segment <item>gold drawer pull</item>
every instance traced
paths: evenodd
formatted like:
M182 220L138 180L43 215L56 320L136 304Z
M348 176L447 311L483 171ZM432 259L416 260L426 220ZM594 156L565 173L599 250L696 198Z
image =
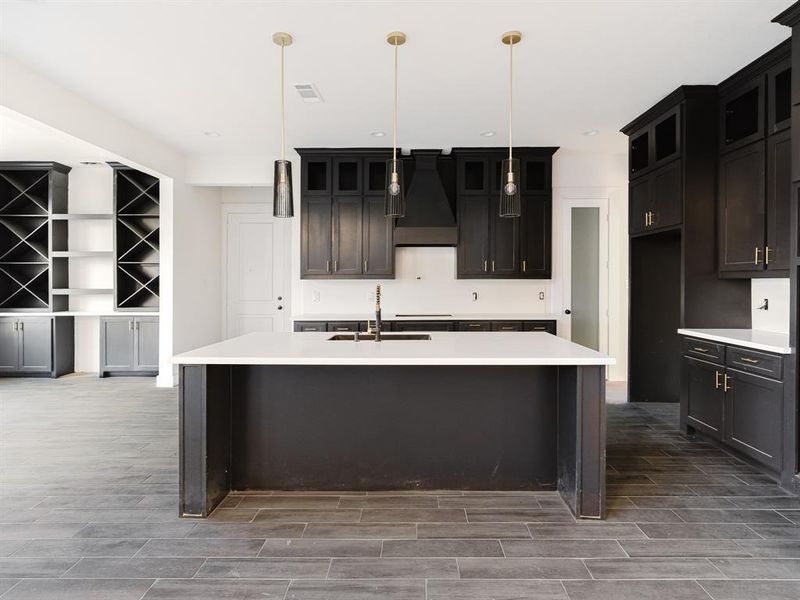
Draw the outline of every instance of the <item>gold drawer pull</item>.
M709 351L708 349L700 347L693 347L692 350L702 353L708 353Z
M732 387L729 383L729 381L732 381L732 377L731 377L727 374L724 375L723 384L723 391L726 392L731 391Z
M760 247L755 247L754 254L754 262L755 266L760 264L760 260L759 255L761 251Z
M719 389L721 386L720 378L722 374L718 371L715 371L715 389Z
M748 357L741 357L740 360L747 363L754 364L758 364L760 361L757 359L752 358Z

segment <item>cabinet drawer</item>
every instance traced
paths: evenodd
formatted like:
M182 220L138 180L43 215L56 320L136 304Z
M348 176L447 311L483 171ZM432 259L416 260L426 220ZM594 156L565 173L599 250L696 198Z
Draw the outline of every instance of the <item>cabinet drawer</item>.
M294 332L326 332L326 323L322 321L302 321L300 322L294 322Z
M529 321L523 323L523 331L539 331L546 332L551 334L556 335L557 329L556 325L556 321Z
M723 364L725 359L725 345L689 337L683 339L683 350L684 354L700 358L712 362Z
M463 321L458 323L458 331L491 331L491 321Z
M327 322L327 332L351 332L360 331L360 326L359 322L355 321L338 321L334 322Z
M523 331L522 321L493 321L492 324L492 331Z
M752 350L733 346L728 346L726 356L726 364L731 367L747 372L780 380L782 377L782 357Z

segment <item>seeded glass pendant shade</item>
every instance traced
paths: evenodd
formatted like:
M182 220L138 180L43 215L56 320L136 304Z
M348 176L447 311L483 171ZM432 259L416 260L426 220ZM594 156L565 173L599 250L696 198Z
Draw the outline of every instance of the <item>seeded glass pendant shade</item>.
M387 34L387 42L394 47L394 60L393 67L394 71L393 106L393 148L392 159L387 160L385 198L385 217L390 218L401 218L405 216L405 195L402 166L402 160L397 158L397 100L398 96L397 92L398 86L397 82L398 66L398 47L406 42L406 37L404 33L395 31Z
M501 196L499 206L499 216L512 218L519 217L521 213L520 190L520 167L518 159L513 158L512 151L512 128L513 122L512 118L513 78L513 46L522 39L522 34L518 31L510 31L503 34L501 41L509 47L509 86L508 107L509 129L509 147L508 158L503 161L501 172Z
M292 44L292 36L284 32L278 32L273 35L273 42L281 47L281 68L280 72L281 104L281 159L275 161L274 166L273 201L273 217L289 218L294 216L291 162L285 159L285 126L284 67L284 48Z
M291 161L282 160L276 160L274 166L274 183L273 206L273 215L276 217L294 217Z

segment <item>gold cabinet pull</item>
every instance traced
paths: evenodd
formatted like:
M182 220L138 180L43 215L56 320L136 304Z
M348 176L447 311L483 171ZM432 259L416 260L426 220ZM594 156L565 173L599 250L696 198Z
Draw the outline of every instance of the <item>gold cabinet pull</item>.
M488 262L486 259L484 262L484 272L487 272L488 270Z
M757 359L752 358L748 357L741 357L740 360L747 363L752 364L758 364L760 361Z
M720 378L722 374L718 371L715 371L715 389L720 389L721 385Z
M770 252L774 250L772 249L767 245L765 248L764 256L765 258L765 265L769 265L770 261Z
M754 254L754 262L755 266L760 264L759 254L762 250L758 247L755 247Z
M338 271L338 260L334 260L334 272Z
M692 349L697 352L704 353L708 353L709 351L708 349L701 347L693 347Z
M492 260L492 272L495 272L495 262L496 261Z
M363 264L364 265L363 267L365 274L368 270L368 260L366 259L364 259Z
M649 212L648 210L645 214L645 227L648 227L649 225Z
M732 377L731 377L727 374L725 374L723 380L723 391L726 392L731 391L732 387L729 383L729 381L732 381Z
M326 272L329 273L330 273L330 260L326 260Z
M526 260L523 260L522 263L522 271L525 272L526 272L527 263Z

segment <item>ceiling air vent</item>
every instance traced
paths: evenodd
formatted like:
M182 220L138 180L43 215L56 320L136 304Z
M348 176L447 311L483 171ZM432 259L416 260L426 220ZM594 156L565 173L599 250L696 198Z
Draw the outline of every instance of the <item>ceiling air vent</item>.
M294 84L294 87L304 102L311 103L315 103L323 101L317 89L314 84Z

